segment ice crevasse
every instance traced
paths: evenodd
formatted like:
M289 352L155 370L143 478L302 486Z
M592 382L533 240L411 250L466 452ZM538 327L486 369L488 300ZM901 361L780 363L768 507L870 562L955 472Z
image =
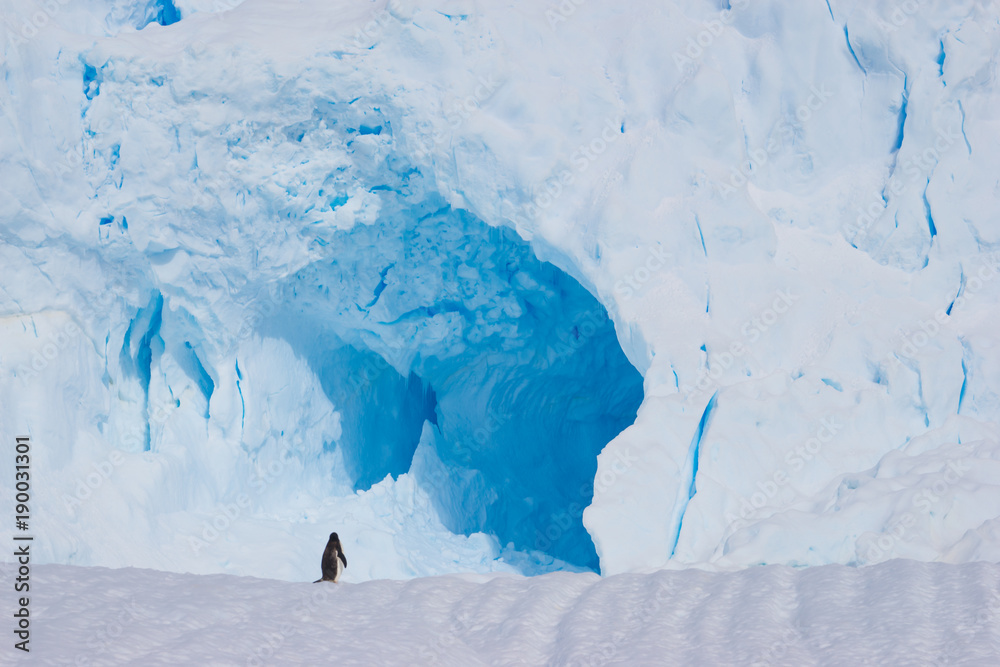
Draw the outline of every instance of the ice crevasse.
M966 2L895 15L892 3L588 3L558 10L530 3L177 2L66 4L28 39L8 24L0 96L2 311L2 422L33 436L43 558L56 562L309 579L328 531L338 529L352 558L346 581L459 571L591 569L607 574L672 566L736 568L759 564L867 564L894 557L953 562L1000 557L998 290L996 63L999 15L993 4Z

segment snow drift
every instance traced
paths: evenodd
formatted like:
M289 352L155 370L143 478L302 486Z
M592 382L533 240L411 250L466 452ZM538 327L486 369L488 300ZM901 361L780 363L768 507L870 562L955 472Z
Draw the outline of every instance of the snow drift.
M955 566L896 560L869 568L829 566L797 570L777 565L728 573L689 571L599 577L592 573L552 573L529 578L509 574L444 576L409 580L317 585L221 575L186 575L128 568L114 570L53 565L37 567L31 659L52 665L195 664L262 666L296 664L484 666L488 665L554 665L570 667L625 665L744 665L748 666L858 664L987 665L1000 653L998 566L982 563ZM14 651L5 643L0 656Z
M996 65L998 14L995 4L707 2L482 6L478 3L128 2L55 3L43 22L8 0L1 95L2 424L35 440L40 556L52 562L311 579L327 532L337 529L354 559L345 580L496 570L598 569L605 574L678 566L866 564L896 557L957 562L1000 558L998 289Z

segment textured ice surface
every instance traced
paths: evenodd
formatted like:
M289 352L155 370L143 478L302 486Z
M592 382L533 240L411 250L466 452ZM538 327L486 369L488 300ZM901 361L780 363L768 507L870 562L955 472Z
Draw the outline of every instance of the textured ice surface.
M34 437L39 558L53 562L311 579L325 534L336 528L359 561L344 573L348 581L472 570L536 571L597 566L606 574L694 564L728 569L757 564L868 564L896 556L956 562L1000 558L998 290L997 5L983 2L903 3L683 2L485 5L469 2L123 2L58 3L39 28L20 3L0 0L5 13L0 89L1 419L5 431Z
M222 575L199 576L138 569L113 570L54 565L36 567L31 648L34 664L153 665L169 664L256 665L298 664L479 666L484 665L556 665L574 667L622 665L797 665L992 665L1000 651L1000 574L996 565L981 563L954 565L897 560L868 568L830 566L797 570L777 565L731 573L711 573L694 570L599 577L594 574L558 572L530 578L513 575L454 575L410 580L318 585ZM15 652L5 641L0 656Z

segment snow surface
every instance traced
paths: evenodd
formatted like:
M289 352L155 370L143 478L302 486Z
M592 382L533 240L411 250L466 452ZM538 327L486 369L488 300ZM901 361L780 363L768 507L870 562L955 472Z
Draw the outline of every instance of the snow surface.
M352 560L344 581L472 572L600 569L602 575L689 566L734 569L759 564L869 564L895 557L956 562L1000 559L1000 353L997 88L1000 12L995 2L732 1L539 3L420 2L57 0L42 21L16 0L4 0L0 86L0 421L3 433L32 435L37 558L44 562L309 579L329 531L337 529Z
M956 566L896 560L868 568L829 566L798 570L781 566L755 567L734 573L711 573L694 570L600 577L592 573L554 573L527 578L516 575L452 575L401 581L378 580L357 584L308 584L223 575L185 575L148 570L48 565L34 568L32 590L32 664L61 665L358 665L436 665L466 667L485 665L544 665L578 667L621 665L977 665L995 665L1000 651L1000 567L983 563ZM0 656L6 659L12 650L5 640Z

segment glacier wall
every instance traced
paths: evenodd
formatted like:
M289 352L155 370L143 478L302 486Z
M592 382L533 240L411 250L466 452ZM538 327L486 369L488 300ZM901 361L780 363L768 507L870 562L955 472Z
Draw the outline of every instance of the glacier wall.
M308 579L332 525L355 558L346 578L403 577L460 570L594 568L609 573L673 566L732 568L758 564L872 563L895 556L932 560L997 559L999 552L997 315L1000 251L996 210L998 9L994 2L705 2L486 6L457 0L436 3L128 2L57 3L44 21L5 0L2 102L2 424L35 437L47 560Z

